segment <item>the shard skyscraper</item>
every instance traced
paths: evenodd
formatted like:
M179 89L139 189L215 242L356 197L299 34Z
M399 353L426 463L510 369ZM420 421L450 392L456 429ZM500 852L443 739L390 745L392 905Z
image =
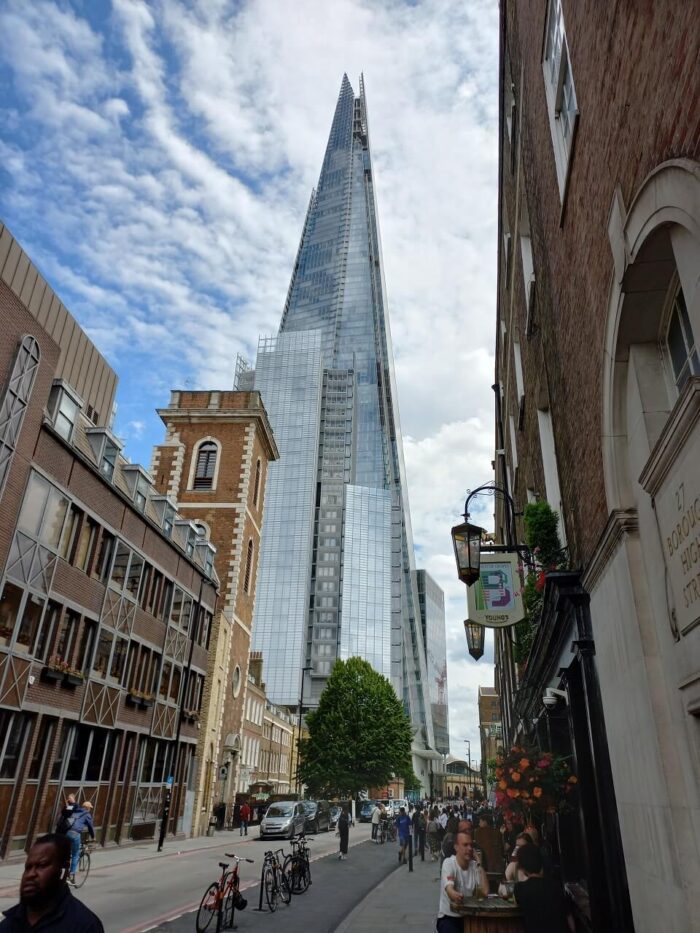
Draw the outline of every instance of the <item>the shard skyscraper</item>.
M363 81L358 97L344 75L317 188L311 198L278 335L260 340L255 371L239 374L237 386L260 389L282 456L269 470L257 587L253 648L263 653L266 692L273 703L295 707L299 704L304 668L304 706L316 706L335 659L361 656L390 679L417 729L415 746L426 750L434 745L414 563L413 547L386 301Z

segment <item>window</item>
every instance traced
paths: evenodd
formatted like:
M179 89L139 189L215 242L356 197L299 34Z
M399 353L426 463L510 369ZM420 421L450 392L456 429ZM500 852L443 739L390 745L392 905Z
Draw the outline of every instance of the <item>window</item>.
M100 471L107 479L111 481L113 477L118 453L118 449L110 440L105 440L104 447L100 464Z
M261 476L261 460L257 459L255 469L254 490L253 501L256 508L259 504L259 499Z
M83 513L77 506L71 504L68 515L64 525L59 548L59 553L62 558L69 562L80 523Z
M167 661L163 663L161 674L159 690L159 696L164 699L167 699L172 668L172 664Z
M700 373L700 366L697 345L693 335L683 292L680 284L675 292L666 340L666 344L676 389L680 392L689 378Z
M172 537L173 525L176 513L174 508L167 504L164 509L163 526L163 530L166 537L170 538Z
M50 652L50 646L57 629L62 609L61 605L53 601L49 601L48 607L44 615L40 630L39 631L34 653L36 658L40 660L46 660Z
M43 598L28 593L24 606L22 617L16 636L15 647L19 647L24 648L28 653L32 650L39 627L40 621L44 610L45 602Z
M112 655L109 671L110 677L120 682L124 674L128 647L128 640L124 638L118 637L115 640L114 649Z
M126 591L135 599L137 599L144 566L144 560L138 553L132 552L128 573L126 579Z
M561 0L549 0L548 6L543 71L550 126L553 143L557 176L560 193L562 199L566 188L573 138L575 133L578 114L578 110L567 40L565 32Z
M114 552L116 540L114 535L103 528L100 546L100 551L96 569L100 579L104 582L108 579L111 568L112 557Z
M18 768L22 751L25 745L25 737L29 721L28 717L20 713L12 713L6 710L0 710L0 780L15 780L18 774Z
M0 497L2 495L17 441L21 431L26 410L31 394L40 359L40 348L34 337L26 334L20 341L9 381L5 390L4 395L0 395Z
M59 623L57 633L54 650L53 653L62 659L70 662L79 625L80 616L72 610L65 609Z
M54 731L56 724L56 720L44 716L42 720L34 751L30 765L28 775L28 780L37 780L40 776L42 768L49 757Z
M77 669L84 672L88 670L96 635L97 627L97 622L90 620L85 620L83 624L78 650L76 665Z
M80 530L73 562L76 567L83 571L88 572L96 542L99 527L95 521L88 516L84 516Z
M252 568L254 547L252 539L249 539L247 547L244 581L244 592L249 594L251 584Z
M53 413L54 428L61 437L70 442L77 419L80 406L77 401L67 390L65 386L55 385L52 391L52 396L49 403L49 407Z
M237 664L233 672L232 681L232 690L234 698L238 696L240 692L242 681L242 676L240 667Z
M120 541L117 545L116 553L111 574L111 582L117 586L117 588L121 590L125 582L130 553L130 549Z
M198 447L193 484L194 490L205 490L214 488L214 482L218 449L217 443L211 441L205 441Z
M0 599L0 645L8 645L13 635L15 624L20 608L23 593L22 589L9 581L6 581Z
M138 510L144 512L150 487L150 484L146 478L139 474L137 477L134 495L134 502Z
M113 633L106 629L101 628L93 665L93 672L100 677L106 677L114 638Z

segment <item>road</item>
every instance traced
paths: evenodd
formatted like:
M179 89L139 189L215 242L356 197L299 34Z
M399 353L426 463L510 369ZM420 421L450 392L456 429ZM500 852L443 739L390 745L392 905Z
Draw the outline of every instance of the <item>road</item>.
M145 930L194 931L194 914L206 886L220 875L218 864L227 851L255 859L255 865L241 865L242 886L251 902L248 910L241 914L240 929L263 929L259 921L280 921L284 915L284 930L289 932L288 920L309 917L300 927L306 933L336 929L323 923L332 916L341 919L361 899L365 876L370 889L396 864L395 846L374 846L369 842L370 826L358 823L351 831L349 859L341 863L330 855L338 850L338 841L333 832L310 836L313 884L306 895L294 899L291 906L273 916L253 913L251 908L257 905L257 886L265 848L289 848L288 843L258 839L256 826L246 840L234 832L217 834L215 840L205 838L179 842L167 841L164 853L157 854L153 845L94 851L91 874L85 886L74 893L102 919L106 933L140 933ZM0 871L0 911L16 903L21 864L15 863ZM336 873L340 884L333 884ZM182 916L178 923L168 922Z

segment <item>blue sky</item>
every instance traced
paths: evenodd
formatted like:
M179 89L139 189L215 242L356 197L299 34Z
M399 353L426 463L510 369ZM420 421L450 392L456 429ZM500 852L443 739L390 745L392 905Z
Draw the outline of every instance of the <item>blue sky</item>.
M493 0L366 0L210 0L199 2L124 0L4 0L0 7L0 88L0 215L120 375L116 432L126 440L128 456L149 465L151 446L163 437L154 408L167 404L170 387L231 387L237 353L254 360L257 337L277 330L310 191L316 183L343 71L357 90L360 71L365 77L414 535L419 560L446 590L451 717L455 748L464 736L477 745L475 685L492 682L490 666L467 659L463 628L465 597L450 554L449 527L459 518L466 490L489 478L493 447L493 362L497 209L497 3Z

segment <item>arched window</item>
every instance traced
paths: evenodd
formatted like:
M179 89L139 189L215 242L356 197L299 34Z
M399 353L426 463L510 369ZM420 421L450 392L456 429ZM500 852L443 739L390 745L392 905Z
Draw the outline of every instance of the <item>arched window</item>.
M214 483L218 451L218 447L216 443L212 441L205 441L198 447L193 484L193 488L197 490L213 489Z
M255 508L259 505L259 499L261 476L261 461L259 458L256 463L254 485L254 494L253 499Z
M35 338L30 335L25 335L21 339L10 378L4 396L0 398L0 495L1 497L31 394L40 359L40 348Z
M254 547L252 537L248 542L247 548L245 569L244 582L244 592L249 594L251 584L252 570Z
M689 378L700 373L700 364L698 356L698 350L691 326L683 290L680 283L674 283L672 304L665 343L676 389L680 392Z

